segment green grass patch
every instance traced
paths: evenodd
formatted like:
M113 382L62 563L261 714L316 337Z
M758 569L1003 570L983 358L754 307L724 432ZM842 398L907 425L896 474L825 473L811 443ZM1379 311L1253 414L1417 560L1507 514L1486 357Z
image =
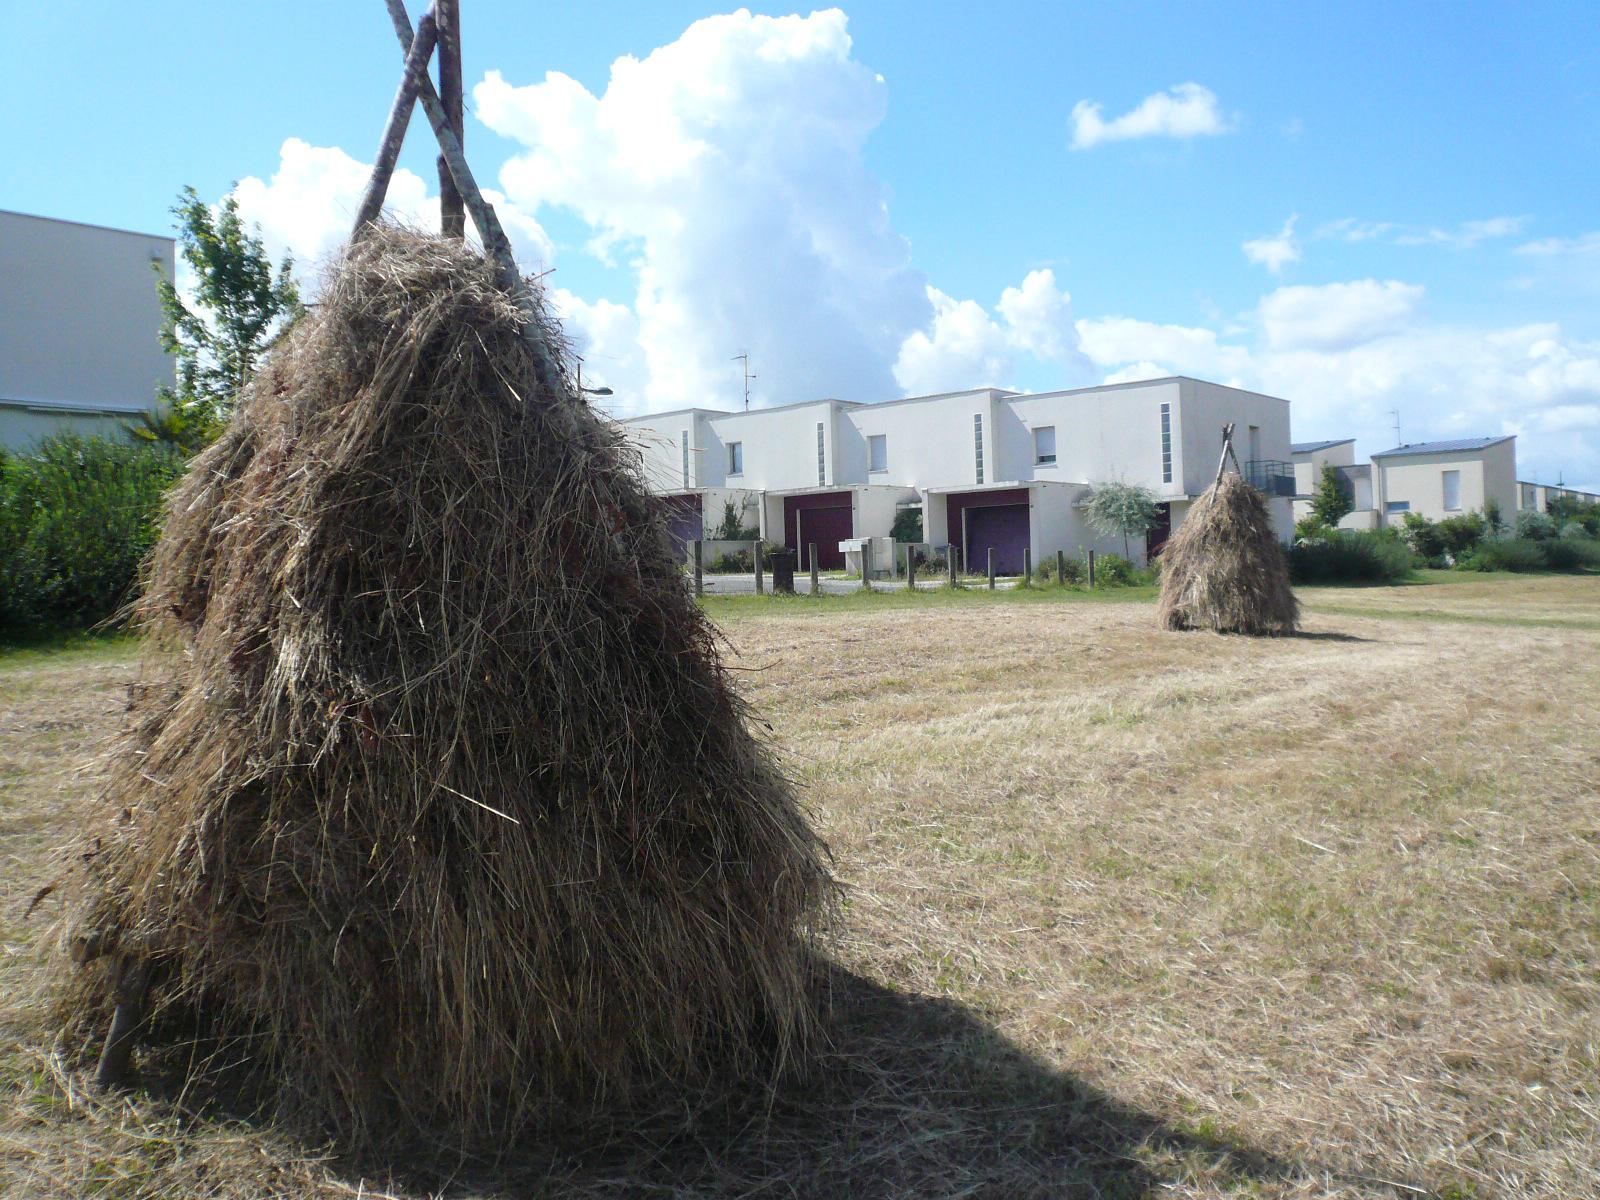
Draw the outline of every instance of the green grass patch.
M913 593L901 587L892 590L856 591L835 595L721 595L709 594L701 598L702 609L717 621L778 615L802 616L823 613L857 613L868 610L929 609L1002 605L1069 605L1130 602L1153 603L1160 591L1154 586L1105 588L1092 591L1048 585L1026 588L998 589L991 591L985 587L919 589Z
M37 666L46 663L65 666L73 663L125 657L137 652L142 640L122 628L65 632L56 631L30 636L13 636L0 641L0 670Z

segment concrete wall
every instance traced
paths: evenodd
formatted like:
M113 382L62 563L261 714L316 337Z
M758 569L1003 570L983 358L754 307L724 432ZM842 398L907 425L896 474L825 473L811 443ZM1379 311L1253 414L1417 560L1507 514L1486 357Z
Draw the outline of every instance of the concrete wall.
M859 449L859 458L852 450L851 465L859 468L861 482L926 488L976 483L976 462L973 432L975 414L984 417L985 479L988 483L1016 476L999 476L994 447L997 408L1004 408L1000 393L989 388L972 391L853 407L840 414L851 445ZM886 438L886 471L868 472L867 437L880 434Z
M175 245L171 238L96 227L0 211L0 401L5 402L0 428L5 444L19 449L64 425L102 433L107 426L50 411L54 406L133 413L151 410L158 388L174 384L175 363L158 343L162 314L156 290L157 271L170 280L173 276Z
M690 409L657 414L622 422L629 440L641 454L645 480L652 490L665 492L705 486L705 410ZM688 479L684 478L682 459L682 438L686 433L690 449Z
M836 419L840 401L826 400L784 408L708 414L705 425L706 447L703 486L733 486L766 491L784 489L793 490L818 486L816 454L816 425L824 425L826 486L862 481L841 477L838 467ZM728 443L742 443L742 473L731 478L726 472Z
M1381 457L1373 460L1374 504L1381 519L1395 525L1403 521L1404 512L1388 512L1390 503L1406 502L1410 510L1432 520L1483 510L1487 498L1498 500L1503 518L1518 511L1519 491L1515 477L1515 439L1509 439L1478 451ZM1451 470L1460 471L1460 507L1449 511L1444 506L1444 472Z
M1120 481L1146 485L1164 499L1183 495L1182 441L1185 416L1181 380L1172 380L1018 397L1007 399L998 442L1002 455L997 478L1073 483ZM1173 482L1162 481L1160 404L1172 405ZM1033 429L1042 426L1055 427L1057 460L1054 465L1035 463Z

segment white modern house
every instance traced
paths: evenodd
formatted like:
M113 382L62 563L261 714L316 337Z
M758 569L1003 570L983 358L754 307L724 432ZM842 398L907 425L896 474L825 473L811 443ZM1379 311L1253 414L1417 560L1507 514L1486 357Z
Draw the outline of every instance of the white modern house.
M1340 528L1370 528L1374 527L1371 464L1355 464L1355 438L1293 443L1291 450L1295 479L1294 519L1299 522L1311 513L1311 499L1320 487L1326 471L1331 469L1340 481L1341 488L1353 506L1353 511L1340 521Z
M1519 480L1518 484L1519 494L1518 509L1547 512L1550 503L1558 499L1572 499L1589 504L1600 504L1600 494L1569 488L1562 484L1550 485Z
M50 434L66 431L120 437L130 421L153 407L158 387L174 383L175 361L159 345L162 314L156 290L157 271L172 279L176 245L171 237L123 231L0 210L0 446L22 451Z
M920 509L925 542L950 548L976 566L993 547L1000 571L1019 571L1025 547L1037 563L1056 552L1124 552L1123 539L1098 534L1084 522L1081 504L1095 482L1124 481L1147 485L1160 499L1160 517L1147 549L1159 548L1216 475L1224 424L1235 424L1235 445L1248 477L1270 495L1276 525L1286 538L1291 530L1290 498L1294 493L1287 401L1186 377L1032 394L986 388L871 403L827 399L745 412L692 408L637 417L621 422L642 453L647 481L675 508L674 531L680 541L712 536L729 502L751 514L764 539L799 550L802 569L814 544L820 568L843 566L842 541L887 536L901 509ZM1134 545L1134 558L1143 559L1147 546Z
M1520 498L1516 475L1515 436L1458 439L1406 444L1373 455L1373 508L1389 523L1399 522L1407 512L1415 512L1433 521L1483 510L1492 499L1506 520L1517 511Z

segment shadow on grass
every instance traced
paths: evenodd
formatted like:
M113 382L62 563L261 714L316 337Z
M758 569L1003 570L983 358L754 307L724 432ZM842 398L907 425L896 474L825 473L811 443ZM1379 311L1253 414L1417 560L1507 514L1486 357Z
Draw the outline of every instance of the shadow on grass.
M1285 636L1297 640L1322 641L1338 643L1373 643L1375 639L1334 631L1316 631L1298 630Z
M723 1096L696 1109L621 1118L514 1148L494 1165L467 1161L401 1169L393 1161L344 1164L349 1174L382 1179L403 1192L491 1197L556 1196L853 1197L857 1196L1140 1197L1159 1195L1174 1184L1208 1183L1221 1191L1259 1194L1311 1178L1304 1169L1237 1144L1219 1131L1183 1130L1112 1100L1102 1092L1036 1059L954 1002L897 993L840 968L833 972L834 1046L812 1078L774 1091Z

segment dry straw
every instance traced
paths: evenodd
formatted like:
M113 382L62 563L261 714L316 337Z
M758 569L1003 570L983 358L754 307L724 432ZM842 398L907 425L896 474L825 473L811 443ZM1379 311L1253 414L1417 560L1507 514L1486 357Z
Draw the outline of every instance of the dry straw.
M80 850L63 943L113 948L70 974L62 1021L84 1046L106 1029L119 954L151 963L149 1055L203 1032L206 1046L256 1065L281 1110L354 1147L423 1129L475 1144L504 1137L551 1110L609 1103L655 1085L765 1076L803 1060L816 1041L815 972L808 939L833 890L824 851L724 673L711 628L688 595L634 451L562 381L551 391L519 333L528 319L495 284L493 269L462 243L377 227L346 251L313 313L291 331L240 399L237 418L176 487L137 616L152 645L105 795ZM562 350L557 326L540 317L547 346Z
M1236 473L1222 473L1213 488L1195 504L1161 553L1160 624L1170 630L1206 629L1227 633L1273 635L1294 633L1298 625L1299 607L1290 584L1286 557L1271 524L1265 496Z

